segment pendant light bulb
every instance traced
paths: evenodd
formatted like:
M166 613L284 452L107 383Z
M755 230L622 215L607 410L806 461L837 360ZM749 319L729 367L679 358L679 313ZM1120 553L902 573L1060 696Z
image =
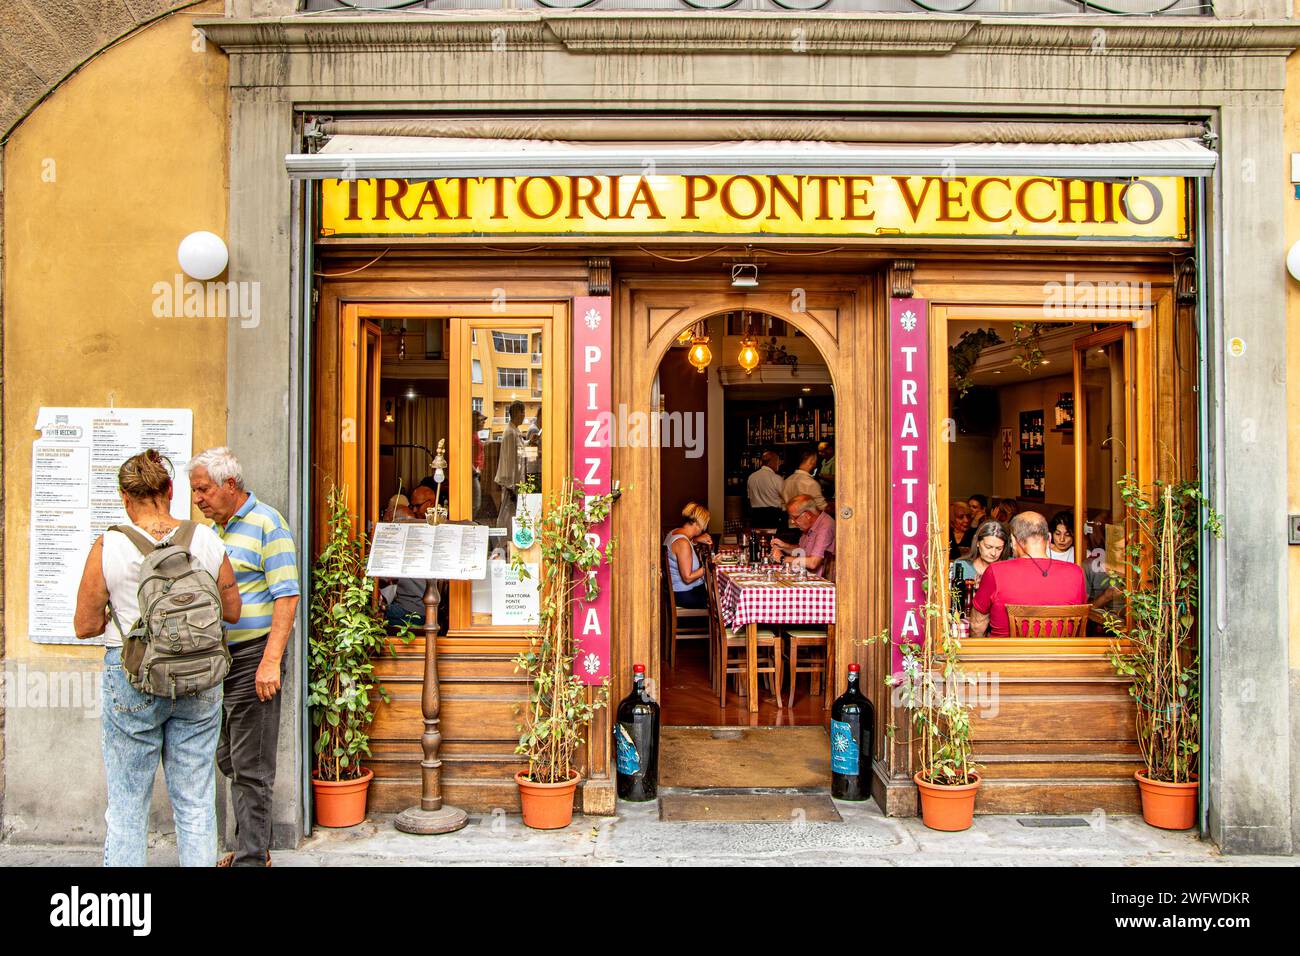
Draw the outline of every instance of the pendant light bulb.
M760 364L760 356L752 338L746 336L742 340L738 358L738 362L748 375Z
M708 346L708 338L703 336L697 336L693 341L688 354L688 361L701 373L710 365L712 358L711 351Z

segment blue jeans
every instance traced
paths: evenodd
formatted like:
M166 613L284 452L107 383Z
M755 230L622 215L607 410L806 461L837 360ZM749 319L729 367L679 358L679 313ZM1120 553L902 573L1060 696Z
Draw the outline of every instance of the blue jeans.
M108 803L105 815L107 830L104 852L104 866L145 866L149 811L154 780L161 757L174 816L180 866L214 867L217 856L215 758L222 718L222 685L193 696L173 700L144 693L131 686L121 664L121 648L108 648L105 654L102 701L102 748L107 773Z

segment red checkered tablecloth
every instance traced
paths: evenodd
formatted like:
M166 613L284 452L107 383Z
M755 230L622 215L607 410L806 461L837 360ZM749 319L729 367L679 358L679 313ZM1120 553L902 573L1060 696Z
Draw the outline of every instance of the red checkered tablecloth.
M717 570L718 594L722 619L727 627L738 630L750 624L826 625L835 623L835 584L818 578L798 578L779 575L770 578L761 570L740 566L719 566Z

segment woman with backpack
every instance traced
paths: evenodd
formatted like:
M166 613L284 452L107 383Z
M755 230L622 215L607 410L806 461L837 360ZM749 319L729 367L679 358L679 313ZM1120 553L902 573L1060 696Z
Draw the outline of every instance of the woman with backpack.
M118 485L129 524L111 527L92 546L79 588L74 624L78 639L106 635L102 698L102 744L108 788L104 866L145 866L150 799L160 758L174 814L180 865L212 867L216 862L215 757L222 720L222 680L230 664L220 624L239 620L241 602L233 571L220 539L210 528L171 516L172 483L168 460L151 448L125 461L119 469Z

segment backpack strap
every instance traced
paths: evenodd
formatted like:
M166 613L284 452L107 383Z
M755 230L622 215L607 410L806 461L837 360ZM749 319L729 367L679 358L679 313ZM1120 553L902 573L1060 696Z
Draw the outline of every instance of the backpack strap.
M142 555L147 556L157 548L159 543L151 539L133 527L121 525L113 525L106 530L115 531L124 535L139 550Z
M167 543L170 546L177 547L187 552L192 552L192 541L197 527L196 523L190 520L182 520Z

